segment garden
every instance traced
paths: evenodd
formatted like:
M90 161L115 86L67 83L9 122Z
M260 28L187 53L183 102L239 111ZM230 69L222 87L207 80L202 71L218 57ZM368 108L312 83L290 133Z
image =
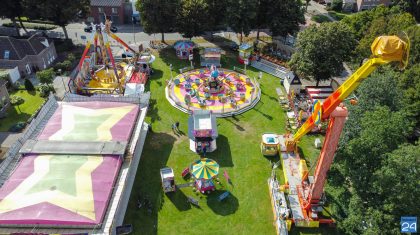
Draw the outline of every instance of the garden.
M181 177L182 170L194 161L199 159L199 155L189 150L189 145L187 120L188 115L172 107L165 97L165 83L171 78L170 63L173 67L172 76L176 77L178 70L189 65L189 61L182 61L177 58L174 50L168 48L155 53L156 59L153 65L154 72L146 88L152 92L148 114L146 121L152 125L153 131L148 134L133 188L124 223L133 225L135 234L229 234L234 232L238 234L274 234L273 217L267 181L271 174L271 164L278 161L279 157L264 157L260 151L261 135L265 132L285 133L285 114L278 103L275 87L281 87L279 79L268 74L264 73L263 78L259 80L262 93L260 102L252 109L243 114L227 118L217 118L217 125L219 136L216 141L218 147L215 152L208 153L207 157L216 160L220 166L219 183L216 191L208 195L203 195L194 191L192 187L185 187L172 194L163 194L159 170L167 166L174 169L176 185L190 182ZM313 140L318 136L305 136L300 145L301 151L309 165L313 165L320 152L313 147ZM237 62L237 53L232 53L228 51L222 58L222 64L223 68L231 69L235 66L241 66ZM335 230L323 227L318 229L293 230L292 233L306 233L317 234L334 233ZM171 124L180 121L180 134L172 133ZM226 190L230 190L231 194L228 198L221 202L216 199ZM147 200L151 205L149 210L143 207L138 208L138 200ZM247 75L251 77L258 77L258 70L247 67ZM187 202L188 196L198 200L199 207L193 206ZM231 184L227 182L223 175L226 170L231 180ZM199 64L197 55L193 64ZM282 176L281 169L278 169L277 175Z
M42 94L38 91L17 90L10 93L10 95L12 106L8 109L6 118L0 119L0 131L19 131L30 121L34 114L36 114L43 104L45 100L41 95Z

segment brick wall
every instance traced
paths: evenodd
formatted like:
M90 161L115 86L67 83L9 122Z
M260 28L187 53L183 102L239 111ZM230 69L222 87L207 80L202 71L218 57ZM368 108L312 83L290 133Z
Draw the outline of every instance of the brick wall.
M122 24L124 23L124 10L123 6L116 7L101 7L91 6L91 11L90 15L93 19L93 23L97 23L104 22L104 15L105 13L106 17L110 19L115 25ZM115 11L113 14L112 9L113 8L117 10L116 14ZM102 8L102 13L99 12L99 8Z

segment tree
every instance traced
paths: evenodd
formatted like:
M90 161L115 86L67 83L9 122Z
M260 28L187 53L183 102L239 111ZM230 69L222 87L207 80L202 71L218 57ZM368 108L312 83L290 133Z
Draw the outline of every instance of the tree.
M348 26L339 22L334 22L330 23L324 23L319 26L311 26L298 34L297 42L296 44L297 50L290 62L290 66L300 74L317 81L317 87L320 81L330 79L331 76L339 75L343 70L343 62L350 58L350 52L354 49L355 43L353 35Z
M208 24L207 20L209 11L208 6L205 0L181 0L181 7L178 13L177 18L177 22L176 27L179 33L181 33L183 36L191 39L192 37L201 35L205 31Z
M226 12L227 4L228 4L227 0L205 0L206 4L208 5L207 24L208 24L206 28L211 32L220 29L221 26L225 26L226 22ZM210 35L213 37L213 34Z
M398 81L398 86L403 92L402 105L409 118L410 119L406 121L412 120L414 126L418 128L420 127L420 65L419 63L406 70L400 77Z
M415 17L418 22L420 22L420 1L418 0L394 0L392 1L394 5L398 6L405 11L411 14Z
M333 0L331 5L331 9L335 11L339 11L338 12L342 11L343 4L343 0Z
M397 14L393 14L385 16L382 16L372 20L369 29L365 33L356 49L355 58L356 61L360 61L361 59L366 58L370 56L370 47L375 38L382 35L389 35L398 34L401 32L406 30L412 26L415 26L416 24L414 17L408 13L399 13Z
M271 7L272 0L258 0L258 9L256 18L255 25L257 29L257 36L256 40L258 44L259 39L260 29L267 28L268 26L269 19L268 14L269 10Z
M258 0L243 0L239 1L233 0L229 0L228 6L226 10L227 14L227 18L228 24L233 30L235 32L240 34L240 44L243 40L243 35L248 36L251 31L253 26L255 25L255 21L257 16L257 8Z
M409 60L409 64L412 65L419 64L420 62L420 27L416 25L413 25L406 30L406 32L408 35L410 42L411 46L410 47Z
M32 83L29 79L25 79L24 84L26 90L29 91L34 91L35 89L35 88Z
M20 31L16 21L17 17L20 21L20 16L22 16L23 12L22 0L3 0L2 3L2 7L0 7L0 16L3 16L9 18L12 22L15 28L17 36L20 36ZM22 22L21 25L23 26Z
M36 75L40 82L41 83L50 84L54 81L53 80L55 74L53 69L51 68L49 69L48 69L40 71L37 72Z
M51 21L62 28L66 39L68 39L68 35L66 27L70 22L79 18L85 18L90 9L90 0L74 0L70 1L66 0L39 0L38 4L39 10L43 18Z
M163 43L165 40L164 33L170 32L175 28L176 24L176 19L180 6L180 0L138 0L136 4L136 8L140 13L143 27L145 32L149 34L157 33L161 33L161 39Z
M391 8L381 5L379 6L372 9L373 10L359 12L348 17L343 18L341 21L342 22L349 26L355 35L356 39L359 40L364 36L366 32L370 27L373 20L382 17L386 17L390 15L397 14L401 13L401 9L398 7L393 7Z
M284 0L280 1L273 1L269 6L267 17L268 25L273 36L281 36L285 37L289 34L293 34L299 31L299 24L305 23L304 12L301 1L299 0Z

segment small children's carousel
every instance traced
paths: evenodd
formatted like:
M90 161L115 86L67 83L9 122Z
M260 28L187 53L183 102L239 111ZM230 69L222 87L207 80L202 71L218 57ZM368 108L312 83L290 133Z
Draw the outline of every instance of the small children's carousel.
M209 193L213 191L215 191L215 186L213 180L213 178L217 177L217 176L219 172L219 164L215 161L211 159L205 158L201 158L201 159L194 162L190 165L190 171L191 175L195 180L195 186L197 190L204 194L205 193Z
M193 152L200 153L212 152L217 149L216 143L216 139L218 135L217 130L216 117L212 115L211 111L207 110L195 110L189 118L188 123L188 135L190 139L190 148Z
M177 41L174 45L174 47L176 51L176 55L181 59L188 59L190 54L193 54L193 50L195 46L194 42L190 41Z

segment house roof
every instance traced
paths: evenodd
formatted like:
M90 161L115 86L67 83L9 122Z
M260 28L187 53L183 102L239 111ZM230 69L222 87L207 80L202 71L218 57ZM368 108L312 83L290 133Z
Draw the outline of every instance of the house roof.
M6 51L9 51L9 55L8 60L19 60L23 59L26 55L36 55L43 51L47 47L48 47L51 42L46 38L38 34L36 34L27 39L17 39L12 37L6 36L0 36L0 60L5 58Z
M118 7L122 5L122 0L91 0L90 3L91 6L96 6L113 7Z

